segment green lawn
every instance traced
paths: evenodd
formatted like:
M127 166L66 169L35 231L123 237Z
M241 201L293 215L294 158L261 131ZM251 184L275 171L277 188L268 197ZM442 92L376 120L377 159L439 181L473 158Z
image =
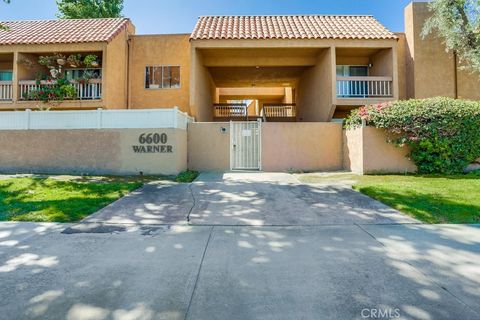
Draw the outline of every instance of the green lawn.
M381 175L361 176L340 174L336 175L320 176L307 174L299 177L302 181L311 183L322 182L349 181L355 189L396 209L410 215L419 220L429 223L480 223L480 174L449 176L427 175Z
M91 214L131 191L142 186L143 178L115 177L83 177L61 176L35 176L33 177L20 177L0 179L0 221L24 221L47 222L75 222Z

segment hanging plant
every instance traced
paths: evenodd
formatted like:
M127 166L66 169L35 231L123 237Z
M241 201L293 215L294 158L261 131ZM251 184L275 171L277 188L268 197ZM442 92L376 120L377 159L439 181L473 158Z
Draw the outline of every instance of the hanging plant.
M56 53L55 56L56 56L56 60L57 64L61 66L65 65L66 61L66 56L62 54L58 53Z
M51 69L55 68L56 58L56 56L40 56L38 59L38 63L41 65L46 66L50 69Z
M82 56L79 54L71 54L67 59L68 64L73 68L77 68L81 66L82 64Z
M90 55L85 56L83 62L83 63L87 68L90 67L98 67L99 65L98 60L97 62L98 57L97 56L93 54L88 54Z

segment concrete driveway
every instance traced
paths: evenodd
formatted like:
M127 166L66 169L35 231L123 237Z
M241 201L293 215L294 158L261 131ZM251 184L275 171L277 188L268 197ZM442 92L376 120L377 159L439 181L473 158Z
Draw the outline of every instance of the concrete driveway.
M21 223L0 223L0 319L324 319L480 319L480 226L422 225L341 185L319 186L301 185L290 175L232 175L205 175L193 185L152 184L106 208L82 223L73 225Z
M152 183L90 216L86 221L90 222L124 224L184 224L188 221L190 225L235 225L258 226L302 226L350 224L375 224L414 223L418 222L381 203L361 194L342 184L328 185L301 184L293 175L282 173L203 173L193 184Z

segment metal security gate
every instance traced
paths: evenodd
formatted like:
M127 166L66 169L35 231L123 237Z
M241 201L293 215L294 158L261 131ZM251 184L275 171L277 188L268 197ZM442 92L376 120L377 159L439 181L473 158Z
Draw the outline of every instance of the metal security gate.
M261 170L261 122L259 121L242 122L238 121L230 121L230 164L231 170Z

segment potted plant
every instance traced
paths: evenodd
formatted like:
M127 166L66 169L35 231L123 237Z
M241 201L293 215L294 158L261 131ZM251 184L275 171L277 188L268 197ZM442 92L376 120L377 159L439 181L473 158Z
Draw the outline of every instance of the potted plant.
M98 61L97 60L98 57L97 56L93 54L88 54L90 55L85 56L83 62L86 67L98 67L99 65Z
M66 59L65 55L58 53L56 53L55 56L56 56L56 60L57 64L61 66L65 65L66 61Z
M55 68L56 57L54 56L41 56L38 58L38 62L40 65L47 66L47 68L51 69Z
M94 74L90 71L84 71L81 77L75 80L81 84L88 84L91 79L94 78Z
M67 59L68 64L73 68L77 68L81 66L82 62L81 58L83 57L79 54L71 54Z

